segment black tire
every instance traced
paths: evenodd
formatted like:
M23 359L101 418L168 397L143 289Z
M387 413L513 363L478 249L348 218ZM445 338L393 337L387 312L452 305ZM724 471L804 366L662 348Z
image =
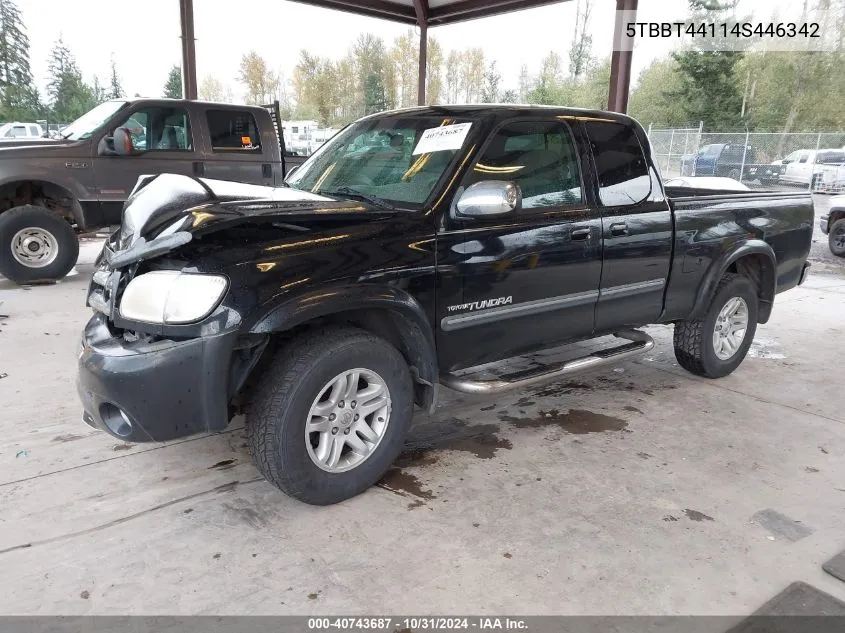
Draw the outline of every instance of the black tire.
M729 273L720 280L713 298L704 316L699 320L680 321L675 324L674 335L674 346L675 356L680 366L693 374L710 378L720 378L732 373L743 361L753 340L756 330L758 315L758 299L757 290L753 282L745 276ZM736 297L742 298L748 307L748 322L742 343L730 358L723 360L718 357L714 348L713 339L719 313L729 300Z
M407 364L401 354L386 341L365 331L349 327L332 327L316 330L303 335L277 351L258 380L255 391L247 408L247 430L250 449L259 471L272 483L289 495L303 502L315 505L328 505L348 499L365 491L382 477L399 455L413 412L413 385ZM389 421L380 442L369 456L358 465L344 472L334 473L321 469L310 457L305 438L305 426L312 405L327 383L343 372L355 368L364 368L375 372L385 381L391 401Z
M76 234L68 222L45 208L32 205L26 205L10 209L0 214L0 273L18 284L37 281L51 281L63 278L76 264L79 253L79 244ZM12 242L18 232L29 228L33 228L50 235L55 241L57 252L51 262L41 267L25 265L14 256Z
M835 255L841 257L845 257L845 218L836 221L830 226L828 238L830 251Z

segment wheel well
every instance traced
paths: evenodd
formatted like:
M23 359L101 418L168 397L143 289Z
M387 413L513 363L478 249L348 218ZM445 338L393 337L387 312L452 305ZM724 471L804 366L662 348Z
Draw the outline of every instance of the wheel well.
M0 213L14 207L30 204L47 208L72 223L76 223L81 216L81 209L78 203L70 192L61 186L45 181L30 180L6 183L0 186Z
M438 382L436 358L431 344L419 325L399 312L388 308L366 308L346 311L317 318L290 329L271 333L268 348L272 352L264 357L270 357L273 351L283 346L286 342L307 330L334 325L345 325L359 328L382 338L395 347L404 357L409 367L415 386L415 403L422 408L429 409L433 406L436 396L436 389Z
M828 221L828 225L831 226L837 221L841 219L845 218L845 210L838 210L829 212Z
M771 261L762 254L749 254L738 259L729 265L726 272L743 275L751 280L756 287L760 305L758 321L764 324L768 321L772 308L774 298L775 282L774 276L775 272Z

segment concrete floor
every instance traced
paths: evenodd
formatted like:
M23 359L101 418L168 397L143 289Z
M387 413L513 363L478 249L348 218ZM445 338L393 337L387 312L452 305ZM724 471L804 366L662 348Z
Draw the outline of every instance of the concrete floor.
M845 547L845 418L841 382L845 266L830 261L802 287L779 297L770 324L760 327L751 355L735 374L718 382L694 378L673 363L670 327L649 327L658 344L651 354L609 370L492 399L446 393L435 416L419 415L411 443L417 450L405 456L381 486L341 505L321 509L294 502L260 478L246 451L241 422L222 433L159 445L126 445L83 425L73 384L78 333L89 313L82 303L97 243L86 243L77 274L54 286L22 289L0 280L0 357L0 586L0 614L356 614L381 613L636 614L748 614L793 581L802 580L845 600L845 584L823 573L821 564Z

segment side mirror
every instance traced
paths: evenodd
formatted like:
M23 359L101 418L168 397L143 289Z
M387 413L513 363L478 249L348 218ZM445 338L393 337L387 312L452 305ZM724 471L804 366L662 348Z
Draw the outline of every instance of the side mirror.
M456 206L458 216L465 217L493 217L515 212L521 208L522 200L522 193L518 183L511 181L494 181L490 180L476 183L467 188L461 195Z
M135 150L130 132L127 128L118 128L113 132L112 140L115 153L122 156L135 154Z

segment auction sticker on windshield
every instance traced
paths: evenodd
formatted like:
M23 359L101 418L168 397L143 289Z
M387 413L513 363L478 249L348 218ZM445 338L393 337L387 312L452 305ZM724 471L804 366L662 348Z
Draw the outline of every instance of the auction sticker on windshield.
M426 129L422 135L412 155L416 155L447 150L456 150L461 148L472 125L471 122L449 125Z

